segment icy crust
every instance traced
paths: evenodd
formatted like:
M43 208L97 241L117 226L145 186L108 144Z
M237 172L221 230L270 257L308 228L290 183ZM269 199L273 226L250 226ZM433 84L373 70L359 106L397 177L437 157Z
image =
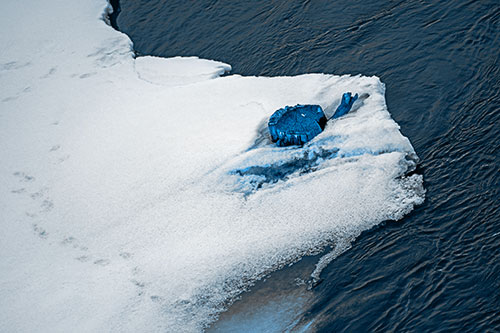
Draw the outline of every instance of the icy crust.
M211 60L200 59L197 57L184 57L162 58L150 56L139 57L135 61L135 70L137 71L139 78L155 84L166 86L177 86L200 82L216 78L226 73L231 71L231 66L224 63Z
M359 233L387 219L398 220L423 200L422 177L408 174L416 165L416 153L386 109L383 84L375 77L324 75L320 74L278 78L230 76L215 77L228 69L227 65L195 59L134 59L129 38L102 23L103 0L2 2L0 6L3 51L0 55L0 222L2 230L0 234L0 321L5 331L70 331L169 332L198 331L210 324L235 297L264 275L333 243L340 250L318 263L313 279L329 259L346 249ZM318 104L330 115L345 90L371 95L347 116L327 126L326 130L303 148L276 148L267 141L262 125L273 111L285 105Z
M233 158L221 167L222 173L218 182L232 183L232 188L248 195L262 188L267 188L280 185L284 182L311 172L327 169L327 173L335 169L331 167L349 163L358 163L366 154L375 156L390 153L401 153L401 165L400 176L414 170L418 159L408 139L402 136L397 125L390 117L387 111L384 99L384 85L374 78L359 78L359 83L346 85L344 89L351 89L355 91L363 91L363 100L355 103L352 111L346 116L334 121L329 122L324 132L303 146L297 147L281 148L270 142L265 121L261 123L256 135L255 142L247 151ZM330 100L322 105L328 109L340 102L339 100ZM338 86L344 86L339 81ZM228 173L234 177L227 177Z

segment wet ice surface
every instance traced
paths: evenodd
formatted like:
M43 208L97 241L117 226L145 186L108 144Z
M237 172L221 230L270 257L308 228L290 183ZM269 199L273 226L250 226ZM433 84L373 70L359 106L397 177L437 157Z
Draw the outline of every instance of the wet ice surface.
M300 332L307 327L299 322L306 307L312 303L314 295L309 288L307 282L310 277L307 272L319 259L319 255L304 258L291 266L271 274L271 276L256 283L251 292L245 294L229 308L227 312L222 313L218 320L206 332L282 332L289 331Z
M327 245L348 243L361 232L387 219L399 219L423 199L422 177L406 174L414 169L417 158L408 139L402 136L386 109L383 84L375 77L357 77L316 74L278 78L229 76L217 77L231 68L219 62L191 59L133 58L130 40L102 22L104 2L96 0L84 3L53 0L42 4L34 1L30 4L2 3L0 27L5 33L0 40L6 47L0 58L0 80L4 88L0 93L0 204L2 231L0 238L1 321L9 331L57 330L104 331L199 331L213 321L239 294L268 273L310 254L318 253ZM326 112L337 106L345 90L371 95L355 111L328 125L324 132L302 147L277 148L262 137L262 124L273 111L285 105L320 104ZM18 26L21 17L32 24Z

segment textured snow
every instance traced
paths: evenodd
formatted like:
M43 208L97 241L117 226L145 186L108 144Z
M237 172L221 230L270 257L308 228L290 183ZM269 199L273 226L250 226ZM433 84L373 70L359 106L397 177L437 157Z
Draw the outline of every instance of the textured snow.
M162 58L150 56L146 56L135 59L135 67L138 77L151 83L166 86L180 86L212 79L216 78L225 73L231 71L231 66L227 64L211 60L200 59L196 57L184 57Z
M2 331L34 331L198 331L214 320L228 302L264 275L328 244L349 242L363 231L387 219L399 219L423 200L422 176L404 176L415 167L416 153L389 114L384 100L384 85L375 77L311 74L292 77L244 77L237 75L218 77L231 67L219 62L194 58L165 59L150 57L134 59L130 38L106 25L102 17L109 9L104 1L1 1L0 112L0 320ZM302 148L277 148L266 141L262 124L279 107L298 104L320 104L328 115L336 108L344 91L371 94L352 113L328 125L326 130ZM286 175L275 175L280 168L288 169ZM251 175L237 170L253 170Z

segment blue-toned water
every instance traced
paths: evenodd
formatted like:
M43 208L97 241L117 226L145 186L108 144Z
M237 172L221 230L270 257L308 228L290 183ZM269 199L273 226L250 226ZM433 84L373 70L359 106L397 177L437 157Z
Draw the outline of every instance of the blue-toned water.
M500 331L500 92L500 3L496 1L307 1L240 1L120 0L121 11L116 23L119 29L130 36L139 55L177 56L195 56L222 61L233 65L233 72L245 75L293 75L313 72L376 75L387 85L386 99L391 115L401 127L401 132L410 139L421 160L418 172L423 173L427 192L425 202L400 222L388 222L364 233L354 242L353 247L331 263L322 273L323 282L308 293L308 299L295 322L280 327L300 327L319 332L406 331L456 331L475 332ZM314 260L304 261L291 274L286 270L275 274L266 282L260 283L228 312L259 308L258 299L265 299L267 283L275 285L300 271L310 273ZM295 300L293 288L286 287L281 292ZM280 311L279 307L262 307L266 311ZM264 311L255 318L266 319Z

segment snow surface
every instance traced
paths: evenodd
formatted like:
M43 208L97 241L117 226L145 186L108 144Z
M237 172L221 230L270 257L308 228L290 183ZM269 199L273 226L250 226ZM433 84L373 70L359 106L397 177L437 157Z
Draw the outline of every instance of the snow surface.
M130 38L105 24L105 0L69 1L57 0L39 1L1 1L0 40L0 220L0 328L5 331L130 331L199 331L255 280L330 243L345 244L367 229L387 219L399 219L423 200L422 177L404 175L415 167L416 156L408 139L401 135L398 125L391 119L384 100L384 85L375 77L311 74L292 77L244 77L237 75L218 77L231 68L223 63L192 58L134 58ZM303 148L278 148L266 142L262 125L272 112L285 105L318 104L331 113L345 91L371 94L355 111L327 126L326 130ZM289 171L285 176L276 175L281 166Z

